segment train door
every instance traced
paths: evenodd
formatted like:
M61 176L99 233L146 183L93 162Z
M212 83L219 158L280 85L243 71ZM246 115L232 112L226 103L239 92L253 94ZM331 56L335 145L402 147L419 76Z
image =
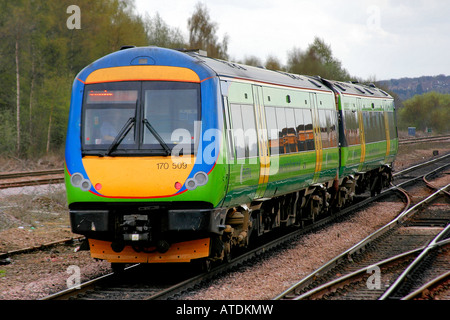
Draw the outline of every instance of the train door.
M310 93L310 99L312 115L313 127L314 140L315 142L316 158L315 175L314 173L313 183L317 182L319 178L322 165L322 158L323 154L320 127L319 115L317 103L317 93Z
M390 143L391 141L390 134L389 117L387 101L385 100L382 101L383 111L383 115L385 128L386 140L386 148L385 161L386 161L390 153L390 147L391 149Z
M360 165L358 171L362 171L366 153L365 132L364 124L364 120L363 118L364 116L362 108L363 108L361 98L357 98L357 105L359 125L360 140L361 150Z
M260 162L260 172L258 186L255 196L257 198L263 198L267 185L269 177L270 161L266 119L261 86L253 85L253 91L255 110L257 132L258 142L259 158Z

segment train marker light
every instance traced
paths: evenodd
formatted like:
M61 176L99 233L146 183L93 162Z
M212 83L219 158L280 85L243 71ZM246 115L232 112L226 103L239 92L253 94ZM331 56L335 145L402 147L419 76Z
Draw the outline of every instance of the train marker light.
M84 191L89 191L91 187L91 182L89 180L85 179L81 184L80 189Z
M186 182L186 188L189 190L194 190L196 187L196 183L194 179L188 179Z

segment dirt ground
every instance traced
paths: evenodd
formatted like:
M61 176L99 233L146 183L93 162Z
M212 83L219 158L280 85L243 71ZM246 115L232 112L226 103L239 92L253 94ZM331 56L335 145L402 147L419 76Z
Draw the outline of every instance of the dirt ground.
M79 237L71 232L64 184L0 190L0 253L4 253L18 249L40 245L62 239ZM85 281L93 277L111 272L109 263L92 259L87 251L78 251L79 244L76 240L72 246L54 248L30 254L13 255L10 259L0 259L0 300L32 300L41 298L49 294L67 288L71 266L80 267L81 281ZM440 156L450 152L450 140L442 142L400 146L398 156L394 166L396 171L433 157L433 151L437 151ZM0 161L0 171L20 171L62 167L62 159L52 158L33 163L12 159Z

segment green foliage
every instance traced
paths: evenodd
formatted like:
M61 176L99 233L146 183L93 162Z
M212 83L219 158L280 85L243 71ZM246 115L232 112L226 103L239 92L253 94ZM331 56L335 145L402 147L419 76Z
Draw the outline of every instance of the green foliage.
M409 127L416 127L416 129L423 131L430 127L435 133L446 133L450 132L450 94L443 94L435 92L430 92L422 95L417 95L403 102L404 107L398 112L398 121L400 129L405 130Z
M133 2L129 0L79 0L75 1L69 0L56 1L50 0L28 0L12 1L0 0L0 39L3 43L0 47L0 133L0 152L29 157L35 157L50 151L60 151L64 147L68 113L70 103L71 87L74 78L79 71L94 60L119 49L122 45L131 44L139 46L148 44L146 29L143 20L133 13ZM71 15L66 9L73 3L80 7L81 29L69 29L66 22Z
M331 47L322 40L316 37L313 43L309 45L306 51L304 52L298 48L293 48L288 54L288 62L287 68L290 73L300 74L314 76L320 76L324 78L343 81L349 81L353 79L344 68L342 68L341 62L333 57Z

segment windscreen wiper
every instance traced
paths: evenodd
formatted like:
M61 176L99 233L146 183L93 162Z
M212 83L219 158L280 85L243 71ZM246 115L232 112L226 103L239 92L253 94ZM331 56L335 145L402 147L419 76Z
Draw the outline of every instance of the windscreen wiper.
M122 128L111 144L104 156L108 156L113 152L126 136L129 132L133 126L135 122L135 117L131 117Z
M168 155L172 154L171 153L171 150L154 128L146 118L145 119L144 117L143 122L149 130L158 141L162 147L163 147L167 154Z

